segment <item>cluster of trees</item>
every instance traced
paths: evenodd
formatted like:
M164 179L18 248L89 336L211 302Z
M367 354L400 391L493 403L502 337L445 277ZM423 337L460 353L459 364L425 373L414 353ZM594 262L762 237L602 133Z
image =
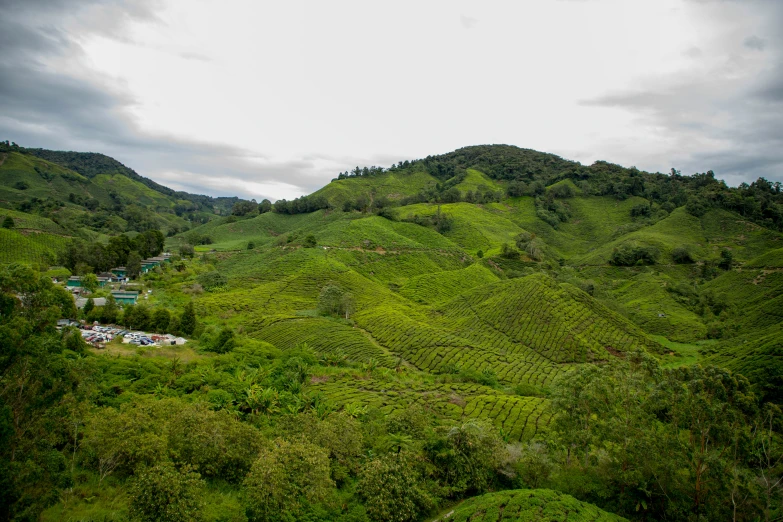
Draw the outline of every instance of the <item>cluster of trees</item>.
M272 206L272 210L277 213L286 214L297 214L314 212L318 210L332 208L326 198L322 196L303 196L290 201L283 199L276 201Z
M508 181L508 196L543 195L545 187L564 179L571 179L584 194L607 195L622 199L632 196L644 197L668 211L687 205L687 211L699 216L711 208L721 208L737 212L750 220L769 228L783 231L783 195L780 182L770 182L762 177L750 184L744 183L734 189L715 179L713 171L684 176L674 168L667 174L642 172L634 167L628 168L602 161L586 166L553 155L506 145L484 145L463 148L447 154L425 158L392 166L389 171L424 170L444 182L471 168L477 169L494 179ZM411 202L429 201L429 199L417 200ZM555 195L560 198L569 196Z
M61 255L59 262L73 272L80 275L92 272L102 272L118 266L125 266L130 277L137 277L141 270L141 261L146 258L159 255L163 250L165 238L159 230L150 230L132 237L124 234L111 237L106 245L96 242L90 242L79 239L74 239L69 242Z
M337 179L339 180L354 177L365 177L378 175L387 171L382 167L374 166L368 167L366 166L362 168L357 166L351 171L340 172ZM406 166L408 163L406 160Z
M441 212L440 206L438 206L436 213L430 216L423 216L415 215L403 218L402 221L414 223L418 225L433 228L440 233L443 234L450 231L453 225L453 218L446 214Z
M618 247L613 250L609 263L618 266L634 266L651 265L656 263L660 255L660 251L656 247L648 245L641 245L631 241L623 243Z
M151 308L143 304L132 305L134 304L125 305L121 313L115 313L114 321L101 321L108 324L116 322L130 329L189 336L193 334L197 327L197 321L195 311L192 302L188 302L180 314L172 313L167 307L159 307ZM94 308L100 314L102 319L106 316L107 312L101 309L106 306Z
M783 447L778 436L783 425L779 407L770 403L762 404L752 392L746 379L721 368L696 366L665 370L648 354L634 353L603 366L583 366L565 374L554 383L551 398L555 414L549 439L532 443L526 448L520 472L527 485L557 489L627 517L656 520L774 520L781 516Z

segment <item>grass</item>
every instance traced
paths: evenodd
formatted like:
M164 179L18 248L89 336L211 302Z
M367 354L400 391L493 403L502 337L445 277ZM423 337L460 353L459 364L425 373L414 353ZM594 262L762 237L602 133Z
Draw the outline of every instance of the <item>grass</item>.
M705 345L714 344L714 342L706 341L702 341L698 344L673 342L662 336L659 335L651 337L670 351L668 354L662 358L662 366L672 368L686 366L696 364L702 362L702 357L700 352Z

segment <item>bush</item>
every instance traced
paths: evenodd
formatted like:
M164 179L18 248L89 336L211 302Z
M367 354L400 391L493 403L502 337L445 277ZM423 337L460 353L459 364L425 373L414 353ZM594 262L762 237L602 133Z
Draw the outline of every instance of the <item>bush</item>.
M709 209L707 201L701 198L697 197L689 197L685 207L687 212L696 217L700 217L704 215L707 211Z
M171 463L162 463L141 473L132 485L130 493L130 513L132 518L143 521L158 522L189 522L202 520L201 512L203 507L202 494L205 484L198 473L191 472L188 468L177 470Z
M685 246L675 248L672 252L672 258L674 263L681 264L690 264L694 263L694 259L689 251Z
M198 283L207 291L213 291L223 289L228 283L228 279L223 275L216 271L212 271L199 275L197 278Z
M629 266L655 264L659 255L658 249L652 246L642 246L630 243L625 243L614 250L609 263L616 266Z
M634 206L633 206L630 212L631 217L648 217L653 213L649 204L639 204Z
M311 235L306 236L306 237L303 241L302 245L306 248L312 248L316 247L317 243L315 236L311 234Z
M434 506L434 500L425 487L421 476L416 469L414 461L406 452L390 454L369 461L362 471L356 490L362 499L368 515L373 521L406 522L416 520Z
M570 184L566 183L555 185L549 189L549 193L555 198L570 198L575 196L575 192L573 188Z
M519 259L520 253L513 247L508 243L504 243L501 247L501 257L509 259Z

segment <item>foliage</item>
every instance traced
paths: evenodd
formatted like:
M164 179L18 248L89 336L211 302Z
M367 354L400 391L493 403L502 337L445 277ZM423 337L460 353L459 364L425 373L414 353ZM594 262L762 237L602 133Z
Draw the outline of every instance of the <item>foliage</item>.
M357 488L371 520L381 522L404 522L416 520L434 506L435 499L428 489L416 467L412 456L405 452L401 452L371 459L362 469Z
M632 243L624 243L613 250L610 263L617 266L627 266L655 264L660 254L658 249L653 246L644 246Z
M217 271L211 271L199 275L197 279L198 283L207 291L219 291L224 289L228 283L226 276Z
M205 486L198 473L191 472L187 467L179 471L169 463L162 463L141 472L139 476L133 483L130 493L130 512L133 519L144 521L176 522L195 521L202 519L201 512L203 508L202 491Z
M254 463L243 484L246 496L248 517L252 520L265 521L286 520L288 516L296 516L303 513L310 504L315 504L325 501L333 484L330 478L329 458L326 450L307 442L292 442L279 439L262 450L258 458Z

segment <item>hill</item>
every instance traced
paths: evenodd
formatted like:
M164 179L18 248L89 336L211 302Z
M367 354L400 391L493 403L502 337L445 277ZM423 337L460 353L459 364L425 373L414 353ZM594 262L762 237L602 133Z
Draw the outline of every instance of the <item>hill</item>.
M445 514L433 520L438 522L443 521L466 522L476 520L487 522L503 521L516 522L544 520L552 522L577 522L622 521L626 519L604 511L591 504L582 502L568 495L549 490L513 490L487 494L472 498L460 504Z

